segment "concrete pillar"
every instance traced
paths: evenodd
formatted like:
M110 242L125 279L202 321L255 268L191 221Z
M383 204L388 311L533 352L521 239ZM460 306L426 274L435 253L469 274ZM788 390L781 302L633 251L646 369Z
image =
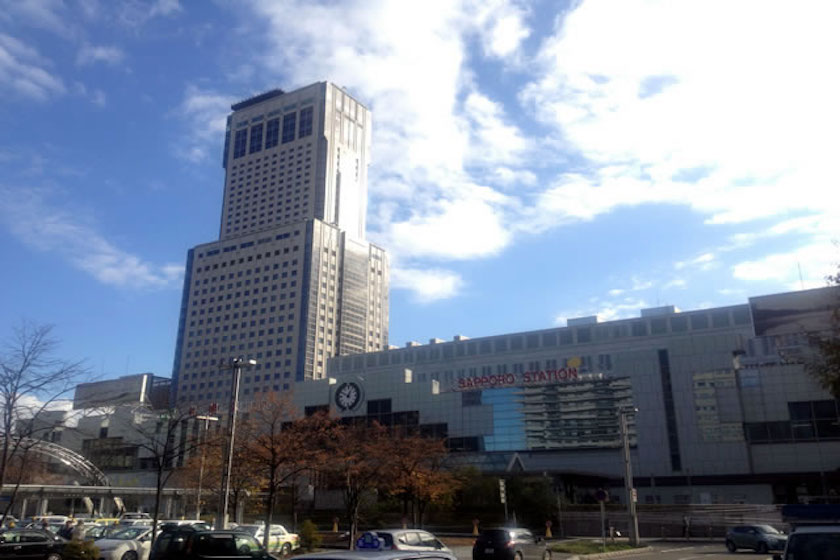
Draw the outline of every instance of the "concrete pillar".
M19 519L22 519L21 520L26 518L26 514L28 502L28 498L24 497L23 497L21 501L20 514Z
M105 517L110 517L110 512L105 513L105 509L106 497L100 497L97 501L97 505L96 509L99 515Z
M164 509L164 519L172 519L172 496L165 496Z
M48 514L49 508L49 498L43 497L40 500L38 510L38 515L43 516Z

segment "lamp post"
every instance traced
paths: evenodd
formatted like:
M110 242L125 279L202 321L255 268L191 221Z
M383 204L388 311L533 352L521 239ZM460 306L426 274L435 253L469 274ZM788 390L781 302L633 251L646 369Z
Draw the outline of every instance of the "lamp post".
M629 520L629 536L630 544L637 547L639 543L638 521L636 509L636 495L633 486L633 481L627 420L627 415L636 413L639 409L632 407L623 407L619 409L619 417L623 451L623 455L625 471L624 475L625 481L625 487Z
M218 416L201 415L196 416L196 420L203 420L204 422L203 440L201 444L201 453L199 474L197 491L196 506L196 511L194 519L200 519L201 511L201 502L202 486L205 464L205 456L206 452L205 447L207 440L207 433L209 429L209 422L219 420Z
M228 419L227 433L221 483L221 491L218 514L216 521L216 528L222 530L227 528L230 485L230 472L232 468L233 453L240 381L242 368L256 365L256 360L239 357L231 359L227 368L233 371Z

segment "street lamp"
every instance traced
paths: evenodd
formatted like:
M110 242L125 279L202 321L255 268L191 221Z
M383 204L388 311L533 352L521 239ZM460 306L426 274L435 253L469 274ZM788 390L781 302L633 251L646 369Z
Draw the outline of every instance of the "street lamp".
M221 483L221 491L218 514L216 521L216 528L223 530L227 528L230 485L230 472L232 468L233 453L240 381L242 368L257 365L256 360L238 357L231 359L229 365L223 366L227 369L231 369L233 373L229 411L226 441Z
M201 502L202 486L205 464L205 448L207 441L209 426L209 422L219 420L218 416L202 415L197 415L195 419L204 421L203 440L201 443L201 453L199 474L198 483L196 503L196 511L194 519L200 519L201 511Z
M634 407L622 407L618 409L623 451L623 455L625 470L625 486L629 520L629 536L630 544L637 547L639 543L638 521L636 509L636 493L633 487L633 482L627 419L627 414L635 414L639 410Z

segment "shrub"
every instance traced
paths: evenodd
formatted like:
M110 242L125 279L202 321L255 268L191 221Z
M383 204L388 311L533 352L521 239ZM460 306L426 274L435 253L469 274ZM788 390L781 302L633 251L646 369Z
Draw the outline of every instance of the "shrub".
M95 560L99 559L99 550L92 541L70 540L72 541L67 542L62 553L62 560Z
M311 551L315 548L319 547L322 541L322 537L318 531L317 526L310 520L308 519L303 522L299 531L299 534L301 545L306 551Z

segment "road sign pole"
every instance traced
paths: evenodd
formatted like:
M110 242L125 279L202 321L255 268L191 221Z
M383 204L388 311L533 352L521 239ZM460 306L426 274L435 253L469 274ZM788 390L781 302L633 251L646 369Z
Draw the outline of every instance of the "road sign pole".
M605 518L605 504L603 500L599 501L600 511L600 519L602 542L602 546L603 552L606 552L606 541Z

